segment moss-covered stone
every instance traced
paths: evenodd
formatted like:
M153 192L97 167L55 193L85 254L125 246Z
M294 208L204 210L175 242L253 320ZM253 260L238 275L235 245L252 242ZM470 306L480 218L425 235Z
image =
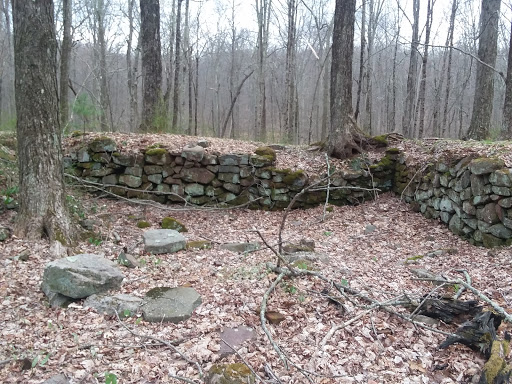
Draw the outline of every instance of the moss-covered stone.
M379 145L384 146L388 146L387 135L376 135L378 136L373 136L372 139Z
M255 149L254 153L260 156L267 158L269 161L274 162L276 159L276 154L275 150L267 146L263 146L256 149Z
M188 232L188 230L185 225L176 219L172 217L166 217L162 219L161 225L162 229L171 229L175 230L179 232Z
M397 148L396 148L392 147L394 148L389 148L386 150L386 154L388 154L395 155L400 153L400 150Z
M166 153L168 151L164 148L153 148L146 150L145 154L149 156L160 156Z
M91 151L96 153L101 152L115 152L117 149L116 144L114 140L106 136L100 136L91 141L88 146Z
M151 224L149 222L145 221L138 221L137 223L137 227L141 229L147 228L151 226Z
M473 174L478 175L488 174L494 171L505 167L504 161L499 158L492 157L488 158L478 158L471 161L469 165L470 169Z
M251 384L255 383L255 377L254 375L248 366L242 363L235 363L231 364L214 364L210 369L208 373L206 383L211 384Z

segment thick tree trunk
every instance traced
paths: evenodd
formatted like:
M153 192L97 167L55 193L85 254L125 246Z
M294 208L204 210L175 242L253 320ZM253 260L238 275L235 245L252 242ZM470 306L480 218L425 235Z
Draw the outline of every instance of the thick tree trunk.
M494 86L494 71L490 68L480 63L477 64L476 82L473 109L470 126L467 134L467 138L478 140L483 140L489 135L491 123L491 118L493 106ZM478 59L492 67L495 67L497 53L498 21L499 21L501 0L482 0L480 20L480 33L479 38Z
M334 23L332 51L331 80L331 92L330 103L331 125L328 146L328 154L337 158L346 158L361 151L359 147L355 142L353 135L357 128L356 122L353 117L352 98L352 67L355 13L356 0L336 0Z
M142 51L143 102L142 113L141 131L146 132L152 128L158 113L158 109L161 96L162 70L160 32L160 13L159 0L140 0L141 26L140 38Z
M66 205L64 180L62 162L61 135L59 121L59 115L56 55L57 47L53 18L54 12L52 0L41 0L35 1L13 0L13 14L15 62L15 95L17 114L17 130L19 173L20 177L19 210L15 227L15 235L35 240L45 235L52 240L58 240L66 245L74 239L75 233Z
M63 0L62 6L63 18L63 36L60 61L60 84L59 82L60 89L59 98L60 106L60 124L62 129L66 130L69 118L68 82L70 70L70 60L72 45L71 29L72 19L72 0Z
M363 85L365 66L364 67L365 62L364 55L366 47L366 6L367 0L363 0L362 4L361 17L361 32L360 36L361 40L360 47L359 70L358 79L357 93L356 100L356 106L354 114L354 117L356 121L359 119L360 110L361 96Z
M505 97L503 111L503 122L501 132L501 138L508 140L512 139L512 25L511 27L511 34L510 38L508 55L507 72L506 82Z

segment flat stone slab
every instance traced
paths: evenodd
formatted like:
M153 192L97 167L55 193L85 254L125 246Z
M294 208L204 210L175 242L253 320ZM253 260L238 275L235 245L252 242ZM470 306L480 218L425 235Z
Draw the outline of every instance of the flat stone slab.
M48 292L55 292L68 297L76 299L84 298L94 294L107 292L107 291L120 288L124 276L113 262L101 256L93 254L79 254L52 261L46 265L43 276L42 289L48 296Z
M175 230L165 229L156 229L154 230L150 230L145 232L143 236L145 247L145 251L149 253L156 254L173 253L183 249L185 249L186 243L185 237Z
M105 295L96 295L96 294L88 297L84 302L83 306L93 308L99 313L104 313L113 317L117 312L120 317L134 316L138 311L143 302L142 299L132 295L124 294L118 294L113 296Z
M153 322L168 322L177 323L185 320L191 317L192 313L202 302L202 298L196 290L190 287L179 287L175 288L163 287L154 288L147 292L144 298L145 303L142 307L143 316L146 321Z

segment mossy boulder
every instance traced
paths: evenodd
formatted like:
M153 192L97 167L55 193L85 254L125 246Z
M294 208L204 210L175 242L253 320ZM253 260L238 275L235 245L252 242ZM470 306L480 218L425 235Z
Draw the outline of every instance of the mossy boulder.
M255 377L254 375L248 366L242 363L234 363L230 364L215 364L211 367L209 371L205 382L208 384L251 384L255 383Z
M172 217L166 217L162 219L161 225L162 229L171 229L175 230L179 232L188 232L188 230L185 225L176 219Z
M105 152L115 152L117 149L116 144L114 140L108 137L104 136L100 136L91 141L88 146L91 151L96 153Z
M138 221L137 223L137 227L141 229L147 228L151 226L151 224L149 222L145 221Z
M373 136L372 139L375 144L375 145L383 147L388 146L387 135L376 135L378 136Z

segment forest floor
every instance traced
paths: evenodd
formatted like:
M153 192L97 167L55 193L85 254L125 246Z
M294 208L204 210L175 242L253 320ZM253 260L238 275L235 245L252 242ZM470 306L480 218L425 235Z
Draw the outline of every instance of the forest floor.
M220 243L261 241L255 230L259 231L270 245L276 245L283 212L268 212L243 209L201 210L184 209L178 206L150 206L98 197L72 190L76 200L76 209L92 220L98 237L80 244L69 252L101 254L114 262L124 247L145 262L136 269L122 268L125 278L120 292L142 297L149 289L160 286L191 286L202 295L202 302L190 319L178 324L145 322L140 316L121 320L86 309L78 302L65 309L50 308L40 286L45 264L55 258L54 250L46 240L30 242L12 237L0 245L0 383L39 383L59 373L64 373L76 383L105 383L105 373L115 373L119 383L179 383L169 375L199 379L198 367L184 360L166 346L142 336L147 335L167 342L178 341L176 348L206 371L215 363L246 362L262 377L266 377L264 368L266 363L283 383L451 383L470 382L481 370L485 361L480 354L458 343L443 350L437 348L446 337L435 331L454 332L457 326L442 323L427 331L378 308L361 308L346 300L343 311L325 297L325 291L336 296L336 291L325 281L313 276L291 277L278 284L268 300L268 310L282 313L286 318L278 324L267 324L273 339L290 360L290 370L286 369L261 327L259 313L263 295L278 276L267 268L267 262L276 262L274 254L267 248L247 254L238 254L219 248ZM510 248L490 250L473 246L453 234L442 223L426 219L393 194L383 194L359 206L334 207L324 218L323 207L289 212L283 235L284 242L295 242L306 239L315 241L315 251L326 256L313 267L327 279L349 287L382 302L407 294L417 299L433 290L432 283L414 280L413 268L426 268L438 274L458 277L456 270L465 269L471 277L473 286L502 306L508 313L512 313L512 253ZM154 256L143 253L142 230L136 225L139 220L146 220L156 229L165 216L172 216L187 225L186 240L211 240L212 249L181 251L173 254ZM238 350L239 355L220 356L220 331L242 325L253 328L256 335ZM0 217L0 225L12 228L15 211L4 211ZM407 263L408 258L430 254L438 250L450 250ZM27 262L15 257L27 249L29 254ZM499 328L499 336L512 329L508 324ZM474 296L466 292L461 299L470 301ZM448 287L447 293L453 295L455 287ZM409 313L402 308L395 307L396 312Z

